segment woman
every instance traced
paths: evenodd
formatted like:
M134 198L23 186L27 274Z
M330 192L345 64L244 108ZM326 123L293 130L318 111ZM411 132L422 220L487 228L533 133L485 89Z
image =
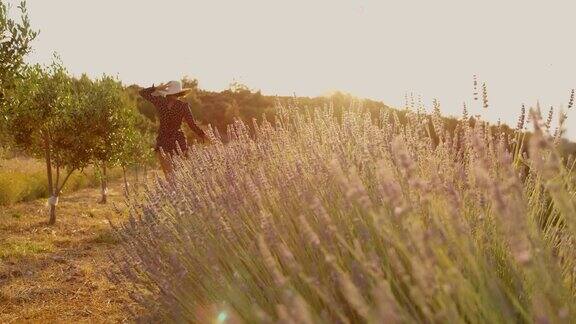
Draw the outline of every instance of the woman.
M140 91L141 96L152 103L157 108L159 119L159 127L155 151L163 171L167 180L172 181L173 171L172 157L181 153L185 155L188 149L186 138L180 127L183 119L187 124L202 140L208 139L203 130L197 126L191 113L189 104L180 99L190 93L190 89L183 89L180 81L171 81L167 83L147 88Z

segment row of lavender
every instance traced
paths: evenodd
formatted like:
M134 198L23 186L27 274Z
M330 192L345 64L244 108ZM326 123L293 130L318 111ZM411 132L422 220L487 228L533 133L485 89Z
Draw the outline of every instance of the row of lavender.
M248 322L339 323L364 322L446 322L450 323L557 322L568 321L576 315L575 241L576 227L575 183L571 162L557 152L553 133L547 130L538 111L531 111L532 137L520 130L509 136L483 121L462 120L454 131L448 131L441 116L409 112L402 122L393 111L384 110L377 118L354 107L336 118L330 108L307 110L282 107L275 122L254 125L256 137L249 136L248 125L238 122L230 127L231 142L193 150L190 159L180 160L176 186L159 182L131 200L131 222L116 229L124 244L122 254L115 256L123 271L110 274L113 279L130 279L142 292L134 297L158 316L175 321L205 321L206 309L212 309L215 321L230 317Z

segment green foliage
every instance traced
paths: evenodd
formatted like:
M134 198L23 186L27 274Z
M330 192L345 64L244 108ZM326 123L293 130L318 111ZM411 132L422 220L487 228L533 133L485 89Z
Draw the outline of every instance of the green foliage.
M18 7L20 11L20 21L9 18L9 6L2 0L0 0L0 108L5 97L5 91L13 88L15 81L20 78L25 65L24 60L25 56L31 51L30 43L35 39L38 33L31 28L25 1L21 2Z
M38 33L31 29L25 2L23 0L18 7L20 14L20 21L9 18L9 6L2 0L0 0L0 148L8 146L10 137L6 126L5 111L6 104L9 99L8 92L13 89L17 80L21 79L23 70L25 66L24 61L25 56L31 51L30 43L35 39Z
M96 160L126 167L141 164L149 164L153 157L152 150L156 133L155 118L156 114L155 109L150 103L142 99L138 93L140 87L134 86L123 88L120 83L108 77L104 77L100 82L100 90L108 88L107 97L108 103L103 106L108 108L101 109L102 100L98 99L93 106L95 115L100 121L98 138L100 142L95 145L100 148L97 152Z
M18 80L15 87L10 93L10 103L7 110L7 127L17 147L31 156L44 159L46 163L47 177L47 189L50 196L58 197L66 183L74 171L83 169L92 161L94 153L93 140L95 127L88 105L91 93L85 88L89 84L85 79L75 84L59 61L55 60L49 67L43 67L39 65L27 67L24 71L24 78ZM55 205L52 205L50 215L50 223L55 222Z
M124 134L124 140L119 157L119 164L123 167L132 167L138 165L150 164L151 160L154 159L153 152L151 145L153 139L150 133L142 133L137 128L131 127L126 130Z
M92 136L89 138L93 152L93 158L96 163L110 165L114 165L118 164L124 150L125 144L129 139L133 132L135 121L134 109L120 82L108 76L103 76L102 78L94 81L87 92L87 100L84 104L91 118Z
M117 79L106 76L90 82L85 76L78 81L78 87L83 88L86 95L83 104L86 110L91 117L90 124L90 135L86 139L90 144L93 163L101 169L102 196L100 202L105 204L107 193L107 169L114 166L122 166L123 170L127 167L149 162L151 155L151 139L146 129L145 118L136 111L134 98Z
M33 157L44 159L48 169L47 174L44 178L45 190L40 190L29 181L14 186L3 194L7 204L33 197L43 197L47 195L59 196L65 185L72 190L94 184L89 178L71 175L78 170L82 170L91 164L110 167L121 164L125 166L133 165L143 158L147 163L150 158L150 136L139 133L143 129L150 128L143 117L137 113L134 104L119 81L107 76L93 81L85 75L77 79L70 78L60 62L56 61L49 67L31 66L24 70L23 78L17 81L17 86L10 93L10 104L7 108L6 125L14 142L21 151Z
M51 155L56 165L73 169L82 168L88 164L90 150L84 145L83 136L87 132L88 116L78 109L80 98L73 90L72 83L66 71L59 62L54 62L51 66L44 68L38 65L32 66L26 69L23 80L19 81L14 93L12 104L8 108L8 126L17 146L22 150L34 157L43 158L46 153L46 145L48 142Z

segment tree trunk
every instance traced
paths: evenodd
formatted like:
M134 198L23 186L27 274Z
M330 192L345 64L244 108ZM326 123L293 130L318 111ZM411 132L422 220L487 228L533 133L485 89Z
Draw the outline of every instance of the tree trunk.
M48 224L50 225L54 225L56 221L56 205L51 204L50 207L50 218Z
M127 180L126 172L126 168L123 166L122 166L124 182L125 196L128 196L129 194L129 184Z
M102 168L101 187L101 200L98 202L101 204L106 204L107 202L107 194L108 190L107 185L107 170L106 165L103 165Z
M50 205L50 212L48 224L50 225L54 225L56 221L56 206L54 196L55 198L55 191L52 174L52 166L50 146L50 139L48 134L44 138L45 157L48 182L48 192L50 195L49 203Z

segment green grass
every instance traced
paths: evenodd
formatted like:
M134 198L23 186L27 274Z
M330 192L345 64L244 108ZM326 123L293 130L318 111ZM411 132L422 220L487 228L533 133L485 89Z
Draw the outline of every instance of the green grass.
M24 239L11 239L5 242L0 243L0 259L19 258L33 255L41 253L51 252L53 250L53 246L51 244L43 242L37 242Z

